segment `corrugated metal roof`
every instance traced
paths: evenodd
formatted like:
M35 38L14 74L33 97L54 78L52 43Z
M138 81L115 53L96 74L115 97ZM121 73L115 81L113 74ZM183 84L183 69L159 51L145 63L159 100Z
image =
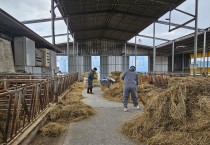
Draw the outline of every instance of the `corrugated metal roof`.
M17 20L1 9L0 10L0 33L2 33L11 37L20 37L25 36L36 42L35 43L37 48L47 48L56 52L61 52L61 50L47 41L43 38L27 27L23 24Z
M75 0L55 0L59 5L58 7L63 17L69 17L70 31L75 34L75 41L84 41L88 40L97 39L103 40L104 39L124 42L130 39L139 32L141 31L151 24L170 10L181 4L184 0L99 0L79 0L81 1Z
M194 33L191 33L191 34L178 38L172 41L176 42L175 43L175 54L184 53L194 53ZM172 42L168 42L157 46L157 51L168 54L171 54L172 52ZM204 32L199 32L198 35L198 52L202 52L203 50L204 36ZM209 50L210 48L210 31L209 29L206 33L206 50Z

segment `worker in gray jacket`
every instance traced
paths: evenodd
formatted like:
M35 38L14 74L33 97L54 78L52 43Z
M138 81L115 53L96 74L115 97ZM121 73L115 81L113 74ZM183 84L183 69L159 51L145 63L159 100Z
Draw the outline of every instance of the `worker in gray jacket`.
M95 68L91 69L88 75L88 84L87 93L93 94L92 90L93 86L94 73L96 73L97 69L98 68Z
M131 97L134 105L135 107L135 109L139 109L138 102L137 91L138 79L138 75L137 75L135 66L131 66L130 69L124 72L123 73L121 77L122 80L124 80L123 97L124 110L125 112L128 111L128 106L127 108L128 102L128 101L130 93L131 93Z

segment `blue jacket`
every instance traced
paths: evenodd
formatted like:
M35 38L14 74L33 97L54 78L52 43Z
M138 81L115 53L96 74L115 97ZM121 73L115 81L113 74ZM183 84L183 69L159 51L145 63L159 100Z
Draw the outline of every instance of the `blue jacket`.
M130 69L124 72L123 73L121 77L122 80L124 80L124 86L127 87L136 87L138 84L138 76L135 70L135 68L131 67Z

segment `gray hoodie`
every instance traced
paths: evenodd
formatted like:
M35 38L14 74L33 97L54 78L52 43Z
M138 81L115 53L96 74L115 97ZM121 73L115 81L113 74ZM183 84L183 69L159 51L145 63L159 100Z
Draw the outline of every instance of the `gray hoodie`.
M124 72L123 73L121 79L124 80L124 86L127 87L131 87L132 88L137 86L138 84L138 76L135 70L135 67L130 67L130 69Z

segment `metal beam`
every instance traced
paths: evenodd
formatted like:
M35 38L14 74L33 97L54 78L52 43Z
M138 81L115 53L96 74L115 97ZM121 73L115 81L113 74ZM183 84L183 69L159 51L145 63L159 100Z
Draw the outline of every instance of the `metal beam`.
M51 0L51 19L52 33L52 44L55 45L55 31L54 20L55 16L54 11L54 0Z
M136 59L137 47L137 42L136 37L138 36L135 36L135 66L137 69L136 63Z
M172 72L174 72L174 56L175 44L174 45L175 42L173 40L172 45Z
M95 14L106 13L121 14L135 17L147 19L155 19L157 18L147 15L138 14L125 11L118 10L112 9L114 10L104 10L90 11L84 11L80 12L70 13L69 16L73 16L88 15Z
M155 22L157 23L167 25L176 26L180 26L180 24L172 23L171 23L164 21L159 20ZM191 30L195 30L195 28L190 26L181 26L181 28L183 28ZM202 29L198 28L199 31L204 31L204 29Z
M68 72L70 75L70 57L69 54L70 56L69 45L69 32L68 28L69 24L68 21L68 17L67 20L67 34L66 32L67 38L67 50L68 64Z
M92 37L92 38L78 39L76 40L79 42L89 41L94 40L105 40L112 41L120 43L125 43L125 41L123 40L116 39L104 37L100 38L96 37Z
M64 36L68 35L67 34L67 33L62 33L64 34L56 34L55 37ZM48 38L52 37L52 35L49 35L45 36L41 36L44 38ZM72 34L70 33L68 33L68 34Z
M75 35L74 34L72 35L73 39L73 62L72 60L73 64L73 72L77 72L75 70Z
M69 4L70 6L74 5L73 6L90 5L102 5L106 4L104 5L110 5L108 4L113 5L126 6L130 5L129 1L128 3L117 3L101 1L94 2L88 1L83 1L82 3L80 2L73 2L67 1L68 3L66 5L67 8ZM162 2L160 4L160 0L158 3L158 1L154 1L156 2L155 6L161 6L159 7L163 6L164 7L170 5L170 3ZM151 6L151 4L146 4L143 3L139 4L135 4L135 7L140 7L144 6L142 7L147 6ZM172 5L174 6L173 3ZM152 2L154 2L153 0Z
M41 19L35 19L31 20L21 21L21 23L25 24L29 24L38 23L47 22L51 21L51 18L43 18ZM63 20L66 18L58 17L53 19L56 21L59 20Z
M172 6L176 6L169 1L168 2L159 0L147 0L155 3L156 3L169 5Z
M196 68L197 64L197 48L198 34L197 36L198 32L198 0L194 0L196 1L195 8L195 35L194 39L195 37L194 42L194 63L193 74L195 77L196 73L197 67Z
M176 27L169 30L169 32L170 32L179 28L181 28L181 27L186 25L190 23L196 19L194 18L193 18L188 21L180 25L176 26Z
M206 49L206 31L204 32L204 36L203 49L203 72L205 72L205 63Z
M97 27L95 28L86 29L76 30L73 32L77 33L89 31L100 30L107 30L118 31L128 33L135 33L130 31L114 28L104 27Z
M125 42L125 68L124 68L126 71L127 67L127 58L126 60L127 56L127 46Z
M79 80L80 73L79 68L79 62L78 49L78 43L76 43L76 62L77 60L76 64L76 68L78 73L79 73L78 78L78 82Z
M184 54L183 52L182 55L182 69L183 73L184 71L185 65L184 67L185 62L184 57L185 59Z
M180 10L176 8L177 9L173 9L175 10L185 14L190 16L195 17L195 15L189 13L182 10Z
M167 41L168 42L172 40L170 40L161 38L149 36L144 35L140 35L138 34L137 36L148 38L154 39L153 38L157 40Z
M155 39L155 23L153 23L153 82L155 82L155 78L156 66L156 52Z

